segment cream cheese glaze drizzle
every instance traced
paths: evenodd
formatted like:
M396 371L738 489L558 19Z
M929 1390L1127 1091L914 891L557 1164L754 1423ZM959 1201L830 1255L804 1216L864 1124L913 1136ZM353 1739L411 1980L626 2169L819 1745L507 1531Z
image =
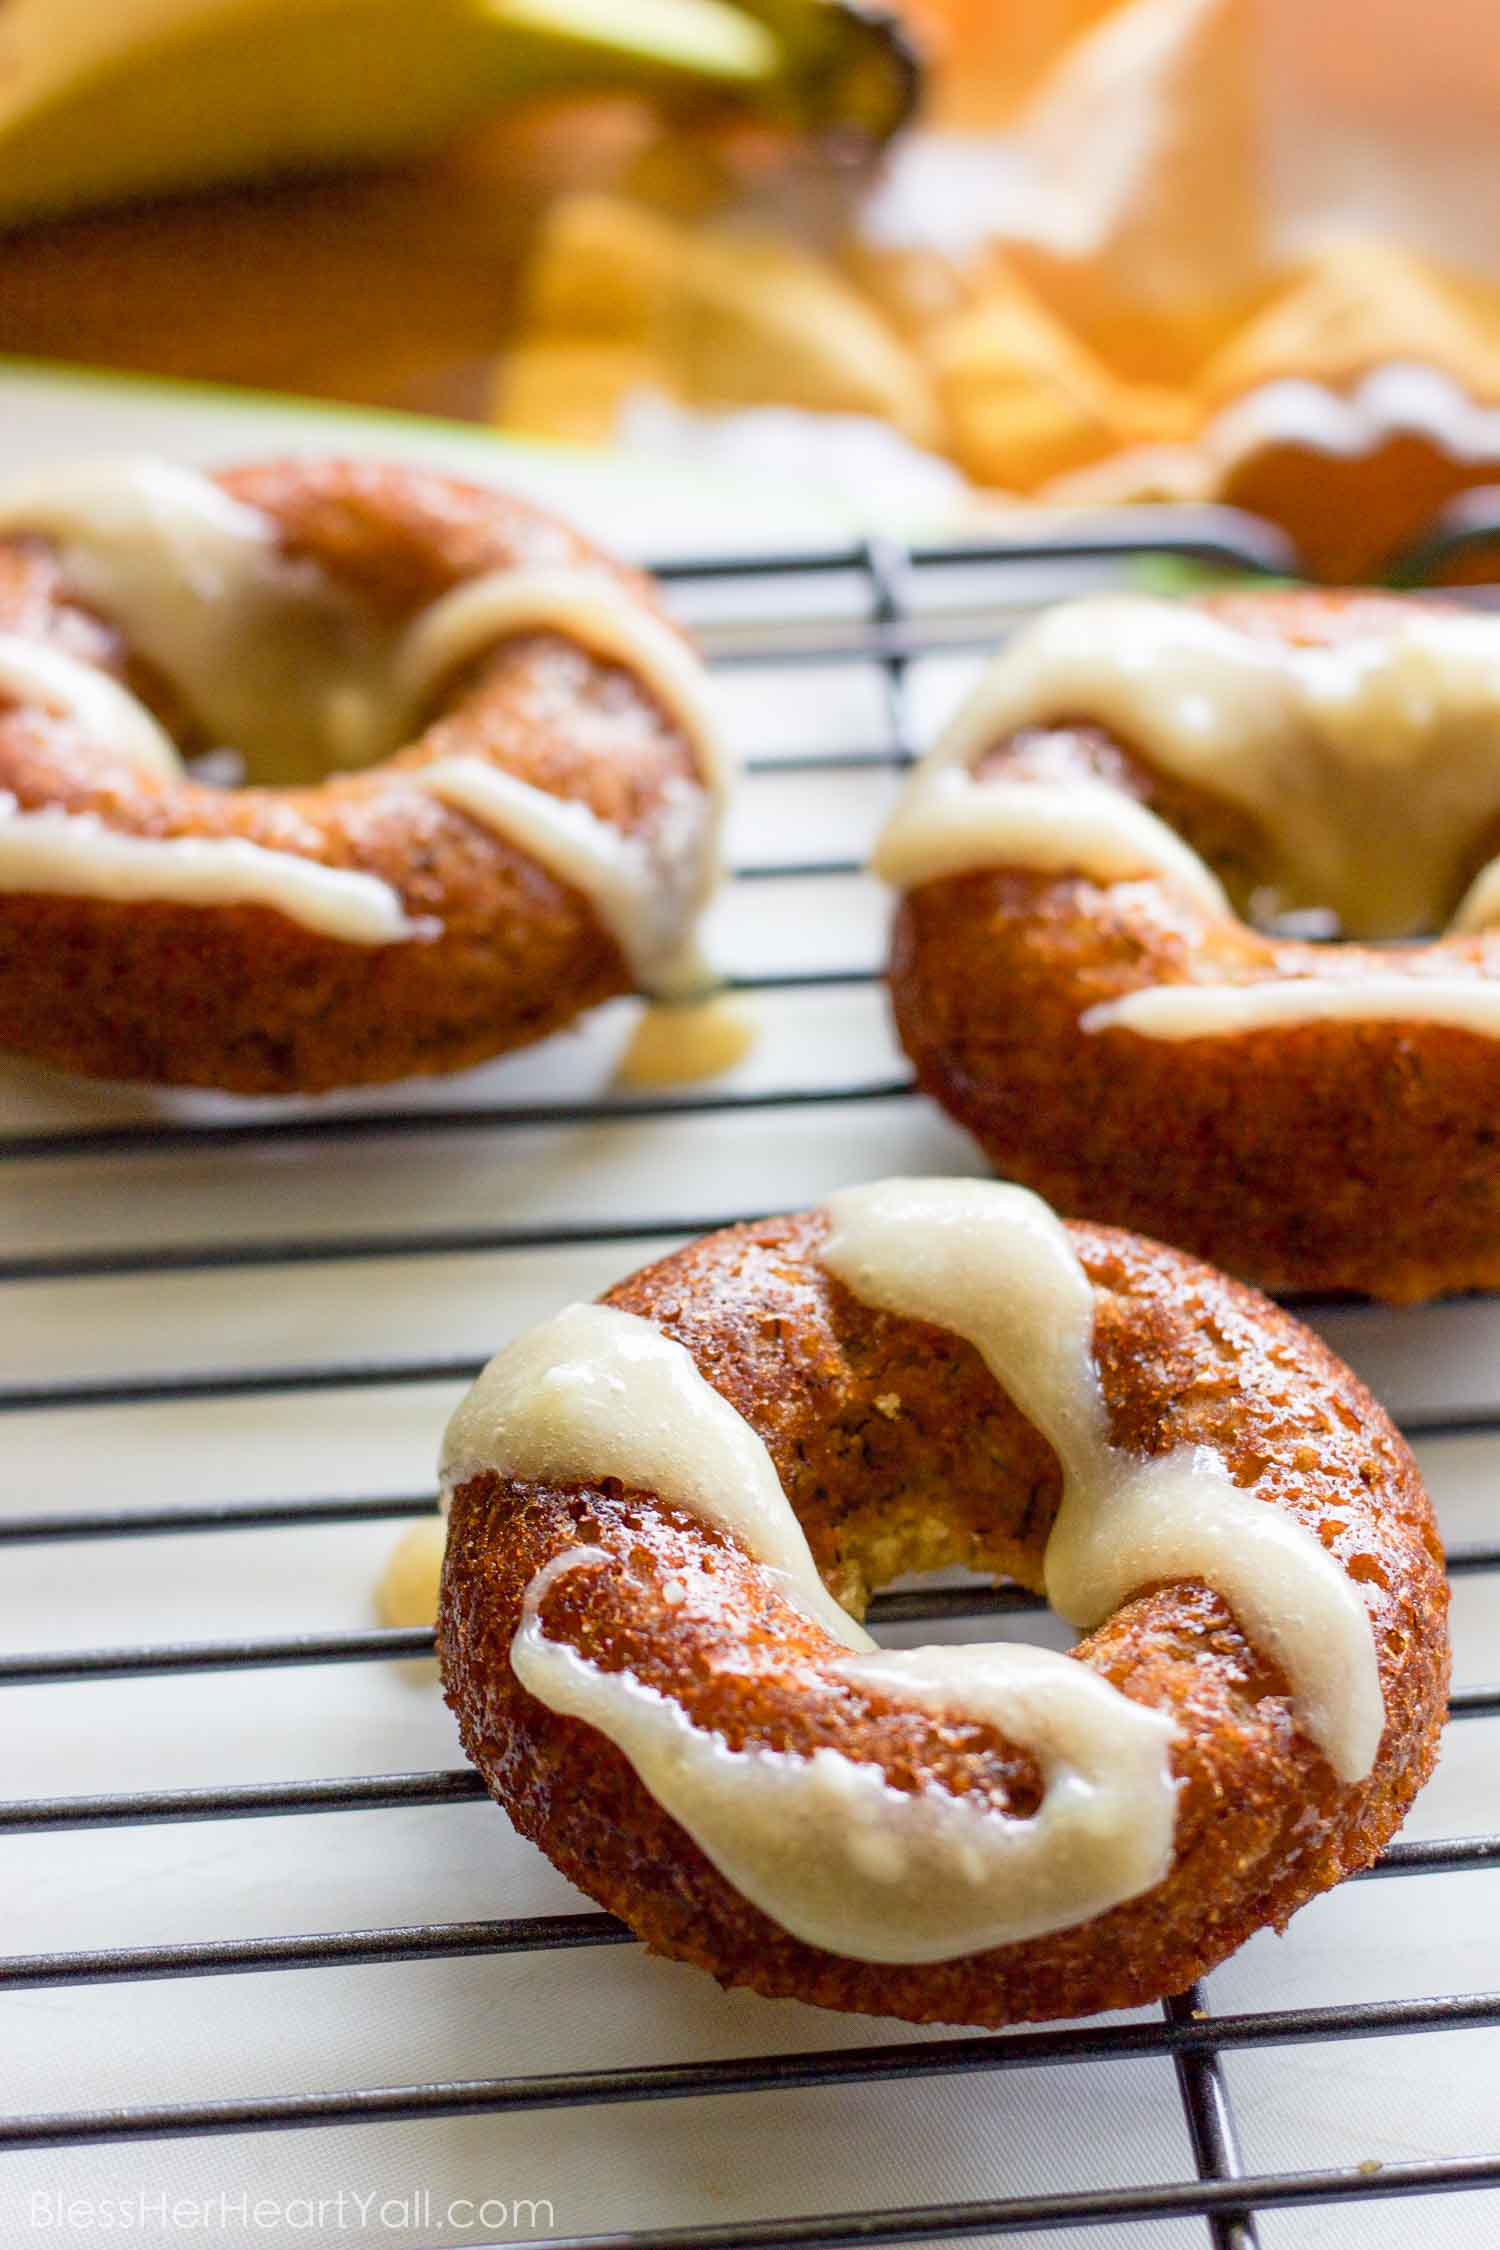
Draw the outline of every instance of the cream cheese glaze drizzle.
M586 803L554 797L478 757L439 758L419 770L423 788L532 855L553 874L586 896L619 946L642 992L661 996L700 991L714 981L690 933L717 877L714 857L695 848L703 829L703 806L698 793L685 783L667 784L659 820L649 836L632 835L597 816Z
M902 888L982 867L1005 865L1058 873L1076 869L1108 882L1153 873L1165 876L1210 914L1227 914L1231 908L1221 885L1202 859L1150 809L1104 783L1082 779L1065 782L996 777L977 783L962 764L941 764L920 775L878 843L872 866L881 879Z
M507 634L551 628L630 671L674 720L694 748L698 774L713 807L707 822L699 790L683 782L667 785L660 814L650 833L632 835L597 817L587 805L553 797L476 756L439 759L420 770L422 786L529 852L589 898L619 945L642 991L666 996L701 989L713 980L688 936L717 879L720 865L713 844L728 788L728 764L708 713L699 665L679 637L601 570L577 567L494 572L458 587L415 620L396 659L394 676L400 705L414 715L442 680Z
M424 609L399 634L380 629L318 566L282 554L273 523L196 472L151 460L82 462L0 493L0 536L34 531L56 542L66 585L121 628L136 649L182 690L199 721L245 755L253 780L283 782L369 764L399 747L447 676L509 635L553 630L630 673L690 741L702 786L671 784L649 830L627 835L580 803L555 797L475 755L439 758L401 777L512 842L588 898L617 941L643 990L672 995L708 984L691 932L719 874L718 833L730 768L710 720L698 662L676 633L596 565L520 567L466 582ZM358 913L340 914L352 877L336 869L320 888L317 863L254 846L185 837L160 840L132 856L134 895L273 904L295 921L354 942L385 942L415 933L389 885L380 936L360 935ZM113 680L42 648L0 637L0 691L70 711L100 736L169 774L179 761L151 714ZM42 876L58 857L50 830L44 859L29 860L13 834L8 859L12 888L53 888ZM97 823L71 856L79 886L93 895L128 895L106 887L106 860L92 845ZM292 870L280 889L263 863L284 859ZM255 854L253 888L235 891L248 854ZM147 889L150 869L161 869L167 889ZM208 868L219 869L218 889L206 890Z
M408 919L397 891L377 877L233 838L145 838L111 829L94 815L18 811L14 797L0 792L0 892L98 897L119 901L157 901L199 906L259 905L275 909L305 927L352 945L385 945L429 932L432 926Z
M685 641L607 572L590 564L502 569L463 583L420 613L408 629L394 662L393 677L398 703L407 715L417 711L449 675L509 635L551 629L581 644L597 657L621 665L646 687L692 743L702 781L719 796L729 780L728 763L709 710L701 668Z
M181 772L181 763L172 740L135 696L109 675L49 645L14 634L0 632L0 697L70 720L87 733L111 742L146 769L169 778Z
M1222 1595L1253 1642L1276 1660L1291 1685L1298 1722L1346 1783L1367 1775L1385 1723L1372 1628L1358 1590L1314 1533L1287 1514L1238 1490L1218 1455L1200 1447L1139 1461L1112 1447L1092 1351L1093 1293L1066 1230L1048 1206L1024 1189L988 1181L900 1179L838 1192L827 1201L832 1224L822 1262L862 1303L950 1330L972 1344L1000 1385L1053 1446L1064 1474L1062 1500L1044 1558L1048 1599L1065 1619L1084 1630L1098 1624L1135 1588L1168 1579L1200 1578Z
M533 1581L511 1653L518 1678L543 1703L591 1723L624 1751L644 1783L741 1893L805 1941L869 1961L934 1961L1078 1924L1153 1886L1170 1867L1175 1815L1170 1723L1071 1659L1010 1644L884 1653L830 1600L762 1441L705 1380L683 1348L631 1314L578 1305L525 1336L490 1364L450 1422L441 1469L447 1495L483 1469L524 1480L590 1483L614 1475L730 1534L852 1654L829 1658L828 1671L902 1704L986 1724L1038 1757L1047 1787L1030 1821L936 1790L903 1794L877 1769L823 1748L810 1757L730 1747L629 1673L605 1673L544 1632L541 1611L558 1574L600 1562L597 1550L567 1550ZM1370 1624L1359 1593L1309 1530L1233 1485L1218 1456L1197 1450L1142 1462L1112 1448L1092 1353L1093 1293L1061 1222L1029 1192L988 1182L897 1180L832 1196L823 1264L864 1303L965 1336L1060 1456L1065 1490L1045 1561L1049 1598L1076 1625L1094 1624L1143 1585L1200 1577L1225 1595L1248 1635L1286 1672L1299 1724L1347 1782L1371 1768L1385 1719Z
M1218 881L1181 839L1123 793L1084 780L1055 785L972 776L984 753L1022 729L1053 724L1100 724L1168 776L1202 789L1253 819L1269 853L1267 890L1288 904L1332 907L1347 937L1401 937L1438 925L1451 913L1476 843L1500 815L1500 620L1456 610L1417 610L1333 647L1288 646L1256 638L1181 602L1109 594L1052 609L1008 643L911 780L876 849L874 869L901 888L964 869L1065 866L1109 882L1126 873L1162 875L1212 911Z
M874 871L903 889L952 873L1006 866L1083 873L1103 882L1153 875L1210 916L1232 911L1216 876L1178 834L1125 792L1090 778L973 777L984 752L1023 728L1054 723L1100 723L1169 775L1202 788L1253 817L1267 845L1270 880L1261 888L1270 906L1313 902L1333 907L1346 936L1406 935L1441 921L1450 908L1477 840L1500 814L1500 622L1457 611L1423 610L1335 648L1293 648L1257 640L1183 604L1108 595L1049 612L1003 651L909 784L875 850ZM1362 969L1358 979L1277 977L1247 984L1192 982L1143 988L1085 1012L1084 1033L1118 1029L1161 1041L1229 1037L1276 1025L1343 1019L1441 1023L1486 1037L1500 1037L1500 990L1483 975L1404 976ZM1500 856L1481 867L1451 913L1452 932L1482 931L1500 921Z
M448 1423L439 1469L444 1496L487 1468L532 1482L594 1481L607 1474L660 1497L729 1533L761 1562L778 1571L821 1625L849 1647L868 1652L875 1644L824 1588L764 1443L746 1421L704 1380L686 1349L638 1317L601 1305L576 1304L526 1333L489 1362Z
M1087 1034L1120 1028L1161 1042L1241 1036L1265 1029L1341 1019L1435 1024L1500 1039L1500 980L1451 976L1401 976L1365 971L1358 979L1290 978L1242 984L1194 982L1143 987L1085 1011L1079 1022Z
M694 1726L680 1705L627 1673L605 1673L542 1631L539 1609L559 1573L609 1559L587 1548L559 1556L533 1581L511 1654L518 1679L548 1707L592 1724L622 1749L647 1788L742 1895L803 1942L859 1960L899 1963L937 1962L1076 1925L1159 1882L1170 1867L1176 1792L1167 1768L1170 1722L1121 1696L1089 1669L1051 1651L1011 1645L886 1652L829 1666L836 1675L910 1708L985 1723L1036 1754L1047 1775L1046 1795L1034 1817L1010 1818L935 1787L908 1794L889 1785L881 1769L824 1746L805 1758L763 1749L733 1751L722 1738Z

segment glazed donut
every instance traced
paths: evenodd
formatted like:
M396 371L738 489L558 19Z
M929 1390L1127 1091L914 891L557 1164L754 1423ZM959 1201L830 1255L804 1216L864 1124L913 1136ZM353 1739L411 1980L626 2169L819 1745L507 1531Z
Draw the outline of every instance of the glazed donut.
M971 1131L998 1172L1031 1186L1065 1212L1164 1236L1269 1289L1358 1292L1401 1301L1500 1281L1500 674L1500 618L1396 596L1263 592L1190 603L1116 594L1049 611L1007 646L909 783L874 852L874 869L900 890L889 979L896 1022L920 1084Z
M413 469L329 460L274 461L211 478L157 461L83 462L0 493L0 1047L77 1072L268 1093L295 1092L458 1069L548 1035L594 1004L628 991L677 992L700 982L691 933L716 876L725 766L705 713L699 664L638 577L526 502ZM228 749L249 787L215 787L183 757Z
M1361 1384L1286 1312L1178 1252L1120 1232L1063 1223L1027 1190L978 1180L897 1180L836 1193L823 1209L715 1233L530 1332L491 1362L449 1424L441 1473L450 1513L439 1620L441 1673L469 1756L522 1833L653 1948L767 1995L924 2021L998 2025L1131 2005L1180 1990L1246 1938L1376 1857L1432 1766L1446 1701L1446 1586L1430 1507L1407 1449ZM855 1624L873 1590L903 1572L958 1564L1034 1588L1088 1635L1070 1656L1008 1643L881 1652Z

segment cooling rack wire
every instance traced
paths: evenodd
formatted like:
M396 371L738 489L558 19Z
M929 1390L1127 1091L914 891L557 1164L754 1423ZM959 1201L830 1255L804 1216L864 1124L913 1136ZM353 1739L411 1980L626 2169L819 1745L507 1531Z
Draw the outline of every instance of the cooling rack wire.
M272 1418L298 1394L327 1394L351 1417L408 1388L452 1391L517 1321L507 1300L474 1350L424 1350L431 1283L413 1293L409 1350L348 1354L322 1323L320 1287L333 1271L368 1265L383 1295L465 1259L520 1262L538 1311L702 1230L797 1201L775 1168L837 1118L846 1143L879 1154L917 1102L889 1038L869 1027L854 1044L879 1066L857 1071L819 1027L879 1018L881 910L860 873L864 843L924 724L920 688L941 701L1010 624L1045 599L1191 560L1266 575L1295 564L1277 533L1228 512L1156 510L1071 537L938 549L875 542L837 551L669 560L658 572L746 716L744 803L752 849L737 853L719 948L766 1018L770 1051L755 1081L646 1096L598 1092L598 1070L523 1057L482 1079L346 1102L252 1107L196 1098L95 1109L0 1138L0 1178L14 1190L0 1275L0 1313L18 1346L41 1303L44 1344L0 1390L0 1413L24 1438L0 1523L9 1566L40 1549L67 1575L130 1544L325 1527L398 1523L434 1510L430 1488L195 1497L190 1489L118 1506L92 1452L103 1412L113 1447L130 1417L255 1401ZM835 2245L1105 2233L1111 2242L1206 2241L1224 2250L1280 2243L1334 2239L1296 2226L1399 2199L1500 2187L1500 2128L1475 2152L1295 2169L1245 2167L1225 2059L1315 2050L1325 2072L1357 2041L1409 2041L1410 2104L1421 2113L1424 2034L1466 2033L1500 2083L1500 1993L1481 1991L1216 2011L1200 1987L1148 2014L1002 2035L897 2035L863 2024L851 2044L413 2082L168 2100L3 2118L0 2147L20 2153L561 2109L587 2125L612 2105L765 2094L1044 2071L1058 2075L1060 2134L1071 2070L1156 2060L1174 2077L1186 2150L1181 2176L978 2196L632 2230L545 2236L551 2250L831 2250ZM65 1995L86 2049L89 1995L114 1985L412 1964L626 1946L630 1933L604 1913L568 1911L26 1953L0 1961L0 1987ZM0 1806L7 1886L24 1893L27 1838L419 1808L436 1828L483 1791L470 1769L459 1767L18 1797ZM390 1666L431 1656L430 1632L369 1628L31 1649L0 1659L0 1686L97 1699L76 1721L96 1741L112 1727L111 1682L204 1676L302 1668L314 1699L331 1666ZM572 1152L543 1195L463 1217L414 1196L362 1226L328 1218L327 1182L372 1147L415 1178L467 1146L499 1164L557 1146ZM1376 1362L1397 1367L1398 1409L1442 1501L1445 1451L1500 1438L1500 1406L1459 1383L1402 1412L1397 1316L1372 1315ZM267 1313L244 1359L218 1357L232 1322L179 1364L169 1354L184 1317L162 1293L187 1276L219 1281ZM1418 1916L1433 1878L1500 1870L1500 1830L1397 1841L1363 1881L1411 1886ZM1042 1606L1013 1590L944 1584L885 1594L874 1608L879 1630L1024 1618ZM739 1134L724 1176L738 1195L661 1209L657 1135L723 1131ZM136 1353L75 1373L69 1293L100 1290L132 1332ZM1410 578L1493 536L1497 512L1470 502L1462 520L1411 558ZM1455 1730L1500 1719L1500 1687L1462 1684L1452 1698ZM1500 1572L1500 1537L1451 1547L1455 1585ZM1399 1316L1442 1354L1465 1307ZM1471 2242L1500 2241L1500 2206L1470 2196ZM90 1506L39 1504L38 1460ZM611 1136L627 1136L640 1161L611 1168ZM309 1348L267 1356L266 1335L302 1338ZM1049 2178L1083 2178L1061 2143ZM1313 1317L1360 1322L1349 1308L1312 1306ZM798 708L824 714L819 729L786 722ZM231 2058L234 2008L219 1999Z

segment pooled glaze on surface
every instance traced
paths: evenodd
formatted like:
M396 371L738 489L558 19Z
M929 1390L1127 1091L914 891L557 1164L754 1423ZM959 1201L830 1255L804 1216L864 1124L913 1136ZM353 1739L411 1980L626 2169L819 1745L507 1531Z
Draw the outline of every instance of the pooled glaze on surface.
M730 989L720 989L699 1000L661 1001L644 1008L615 1071L615 1085L633 1088L680 1085L723 1075L744 1060L756 1044L760 1028L753 1003Z

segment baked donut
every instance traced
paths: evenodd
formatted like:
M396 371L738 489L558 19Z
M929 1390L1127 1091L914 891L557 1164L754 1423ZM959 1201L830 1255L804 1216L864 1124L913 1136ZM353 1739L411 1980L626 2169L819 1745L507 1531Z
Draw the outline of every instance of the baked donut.
M875 850L874 869L901 890L889 976L896 1026L921 1084L973 1133L993 1165L1071 1214L1162 1235L1269 1289L1358 1292L1400 1301L1500 1280L1500 616L1396 596L1264 591L1190 603L1119 594L1049 611L1008 644L909 783Z
M449 1424L441 1474L450 1512L438 1631L442 1674L467 1752L519 1829L653 1948L768 1995L916 2020L998 2025L1136 2004L1182 1989L1243 1941L1377 1856L1432 1766L1446 1701L1446 1588L1431 1510L1408 1450L1362 1385L1286 1312L1178 1252L1121 1232L1063 1223L1027 1190L978 1180L897 1180L836 1193L823 1209L714 1233L529 1333L492 1361ZM1007 1643L880 1652L854 1622L873 1590L903 1572L957 1564L1021 1581L1088 1632L1071 1657Z
M461 1068L548 1035L594 1004L628 991L674 992L700 981L690 941L716 876L725 766L705 714L700 665L639 577L527 502L414 469L335 460L286 460L207 477L160 461L83 462L0 493L0 1047L77 1072L282 1094ZM228 747L248 787L214 787L188 759Z

